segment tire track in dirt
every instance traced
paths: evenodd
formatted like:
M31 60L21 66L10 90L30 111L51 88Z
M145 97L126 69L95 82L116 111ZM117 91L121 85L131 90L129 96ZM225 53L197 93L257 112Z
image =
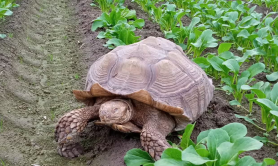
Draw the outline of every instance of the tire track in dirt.
M76 88L80 89L79 84L80 71L78 62L81 55L77 51L78 46L76 38L76 20L73 12L74 7L68 1L58 0L25 0L15 12L13 17L8 19L5 25L1 25L1 30L9 34L10 37L0 41L0 125L0 158L10 165L28 165L32 164L51 165L70 165L76 163L82 164L79 159L73 160L64 159L59 156L56 151L56 145L53 135L57 117L71 109L81 106L74 99L71 90Z

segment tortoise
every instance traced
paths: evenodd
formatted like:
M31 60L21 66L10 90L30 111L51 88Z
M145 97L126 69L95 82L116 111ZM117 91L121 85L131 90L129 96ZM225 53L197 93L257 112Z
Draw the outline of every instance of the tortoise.
M106 125L115 130L127 133L131 132L140 133L141 143L145 150L156 160L160 158L163 151L170 146L165 137L173 131L178 131L184 129L186 125L194 121L205 111L213 96L214 87L211 80L199 66L186 57L181 47L170 41L160 37L149 37L141 41L130 45L118 47L101 57L93 63L88 72L86 80L85 90L72 90L77 100L84 102L87 106L84 108L74 110L61 117L56 127L55 138L58 143L58 151L61 156L72 158L78 156L83 153L81 145L78 142L78 137L89 121L95 120L95 124L100 125Z

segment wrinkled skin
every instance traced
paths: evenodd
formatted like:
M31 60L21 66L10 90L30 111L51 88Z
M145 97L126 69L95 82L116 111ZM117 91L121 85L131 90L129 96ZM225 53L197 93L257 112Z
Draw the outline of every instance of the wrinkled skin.
M72 111L64 115L59 121L56 127L55 138L58 143L58 151L61 156L72 158L78 156L84 152L78 141L79 135L83 130L89 121L96 120L96 124L101 125L109 125L112 129L126 133L133 132L141 133L140 135L141 143L144 148L153 158L157 160L160 158L163 151L170 146L165 137L175 128L175 121L169 114L137 101L126 99L99 98L94 105Z

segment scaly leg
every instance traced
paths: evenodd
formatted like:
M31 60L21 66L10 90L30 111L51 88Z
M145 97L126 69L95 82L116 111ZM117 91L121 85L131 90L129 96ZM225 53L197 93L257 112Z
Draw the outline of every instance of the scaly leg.
M175 122L172 117L169 116L171 115L164 115L160 114L159 116L151 116L151 117L143 127L140 138L141 138L141 143L144 148L155 160L159 160L163 151L168 148L172 146L168 143L165 137L172 131L175 126Z
M89 120L96 119L98 118L100 105L96 105L94 106L90 106L72 111L66 114L62 117L60 119L56 127L55 135L55 139L58 144L58 151L61 156L73 158L78 156L83 153L83 149L81 145L78 142L79 135L83 130L86 126Z

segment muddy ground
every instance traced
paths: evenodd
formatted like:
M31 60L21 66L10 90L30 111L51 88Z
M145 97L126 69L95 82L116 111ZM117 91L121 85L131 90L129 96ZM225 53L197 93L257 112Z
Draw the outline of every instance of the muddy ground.
M72 89L83 89L87 70L94 61L110 50L102 46L106 40L96 39L98 32L90 32L92 20L97 18L102 13L99 9L90 7L91 0L21 0L19 8L15 9L13 17L8 17L0 26L0 32L8 34L6 39L0 41L0 159L4 161L6 165L24 166L35 164L42 166L86 165L99 166L124 166L123 157L130 148L141 148L139 134L124 134L116 132L106 127L97 127L91 122L82 135L84 145L86 152L83 156L73 159L60 158L56 150L56 143L54 139L54 130L59 117L70 110L84 106L75 100L71 92ZM242 110L229 106L228 102L232 98L222 92L216 91L208 111L197 120L192 139L196 139L199 132L207 129L221 127L231 122L241 121L235 118L234 113L244 114ZM163 36L158 25L149 20L146 14L134 3L126 2L125 6L131 9L135 9L139 18L145 19L146 24L144 28L135 32L143 39L149 36ZM271 157L277 160L276 153L278 149L267 145L260 150L249 153L259 161L266 157ZM247 125L250 136L258 135L262 136L262 132L250 125L243 122Z

